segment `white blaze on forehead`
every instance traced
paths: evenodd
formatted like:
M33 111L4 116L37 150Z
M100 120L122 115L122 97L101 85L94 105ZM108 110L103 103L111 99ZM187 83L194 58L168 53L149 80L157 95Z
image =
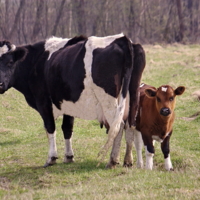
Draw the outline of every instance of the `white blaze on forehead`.
M9 51L9 47L8 49L7 45L3 45L5 46L0 47L0 57L4 54L8 52Z
M56 51L65 46L65 44L72 38L63 38L65 39L56 37L52 37L48 39L47 38L45 45L45 51L49 51L49 55L48 59L50 59L51 55Z
M167 91L167 87L161 87L161 89L164 93L165 92Z
M16 46L12 44L11 47L11 49L9 50L8 46L5 44L3 45L5 46L0 47L0 57L4 54L10 51L12 51L14 51L16 48Z

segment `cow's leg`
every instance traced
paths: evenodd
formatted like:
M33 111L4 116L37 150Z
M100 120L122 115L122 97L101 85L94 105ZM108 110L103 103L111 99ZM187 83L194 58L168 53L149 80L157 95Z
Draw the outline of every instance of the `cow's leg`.
M62 128L64 136L65 142L65 150L64 163L67 163L74 162L74 155L72 147L72 137L73 131L74 117L68 116L69 115L64 115L63 118Z
M143 160L142 155L143 141L142 136L140 131L139 133L139 131L135 129L134 132L134 142L137 155L137 167L139 168L143 168Z
M153 158L155 151L153 144L153 141L151 137L146 137L145 135L147 134L143 134L143 139L145 148L146 160L146 169L148 169L152 170L153 168Z
M56 163L56 159L58 158L57 153L56 138L55 121L53 115L52 108L52 104L50 100L48 99L42 99L38 98L37 105L37 109L41 116L44 122L44 126L46 130L49 143L49 147L48 156L47 160L44 166L45 167L52 165Z
M124 165L122 166L127 167L132 167L133 163L132 149L134 140L134 132L133 132L134 130L133 129L128 127L125 131L126 148L126 151L124 159Z
M115 138L113 143L112 150L110 155L110 159L107 165L106 164L106 168L111 168L111 169L116 167L117 164L119 164L120 155L120 151L121 141L123 135L124 123L121 123L119 132L117 136Z
M161 148L164 155L165 163L164 161L165 169L169 171L172 170L173 170L172 161L171 163L170 154L170 149L169 144L171 133L164 139L164 140L161 144Z
M56 163L56 159L58 158L57 154L56 137L55 122L53 118L51 119L46 119L45 117L44 121L44 125L46 129L47 133L47 135L49 143L49 147L48 158L44 166L45 167L52 165Z

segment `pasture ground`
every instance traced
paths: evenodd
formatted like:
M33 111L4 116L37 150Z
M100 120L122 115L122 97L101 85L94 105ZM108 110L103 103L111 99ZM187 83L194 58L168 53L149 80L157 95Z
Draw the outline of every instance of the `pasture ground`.
M0 97L0 199L24 199L33 200L42 199L63 199L106 200L115 199L119 200L148 199L156 200L183 199L200 199L200 117L198 116L194 119L188 117L200 111L200 103L195 96L192 95L195 91L200 90L200 45L183 45L175 44L173 45L144 45L147 61L146 67L141 81L157 87L163 84L171 84L174 88L180 85L186 86L186 90L184 94L177 98L176 117L173 134L171 140L171 157L174 168L174 172L165 172L163 165L163 156L160 149L160 145L156 142L156 153L154 159L154 167L153 171L147 171L143 169L137 169L134 164L133 169L127 169L122 167L125 150L125 143L123 138L121 150L121 163L115 170L106 170L105 167L109 157L109 152L103 163L96 167L98 161L97 156L100 149L106 141L107 136L104 129L99 129L99 124L95 121L87 121L76 119L75 123L73 141L73 146L75 154L75 162L70 164L63 164L64 148L64 143L62 133L60 128L62 119L57 119L57 143L59 158L56 165L48 168L41 168L47 159L47 138L39 114L27 105L22 95L12 88ZM135 161L135 150L134 153L133 151Z

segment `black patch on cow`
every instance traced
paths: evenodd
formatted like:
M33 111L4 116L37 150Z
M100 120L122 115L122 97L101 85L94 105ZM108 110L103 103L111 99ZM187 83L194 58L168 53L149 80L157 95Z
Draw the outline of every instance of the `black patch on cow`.
M87 37L82 35L81 36L77 36L71 39L67 42L63 48L65 48L67 46L73 45L81 41L83 41L87 40Z
M49 61L47 61L46 72L46 78L49 90L53 103L60 109L60 104L63 100L75 102L79 99L81 94L84 89L84 84L83 82L85 77L86 71L85 73L84 63L83 58L84 60L86 49L85 50L85 45L86 39L85 41L79 42L76 44L70 46L66 46L65 48L59 50L52 55Z
M114 40L111 44L104 48L98 48L93 51L92 73L92 77L95 84L105 90L105 92L114 97L117 98L121 89L123 78L124 80L122 91L123 97L125 97L127 93L129 83L132 70L133 62L133 54L132 47L130 43L129 39L124 36L124 37Z

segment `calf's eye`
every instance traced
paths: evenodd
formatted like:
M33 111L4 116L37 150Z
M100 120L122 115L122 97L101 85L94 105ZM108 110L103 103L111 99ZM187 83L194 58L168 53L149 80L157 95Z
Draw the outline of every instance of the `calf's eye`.
M174 97L170 97L170 99L168 100L173 101L174 99Z
M158 96L157 98L157 102L161 102L161 100Z

